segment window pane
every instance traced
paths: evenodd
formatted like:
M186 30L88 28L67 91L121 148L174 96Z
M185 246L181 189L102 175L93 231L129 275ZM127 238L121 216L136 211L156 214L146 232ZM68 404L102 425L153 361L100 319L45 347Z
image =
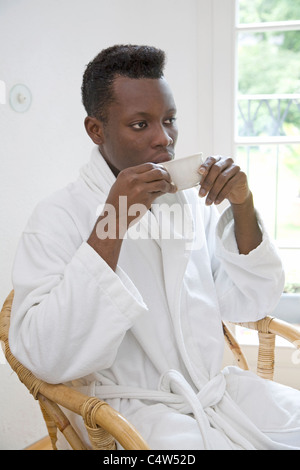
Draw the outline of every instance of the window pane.
M300 145L278 146L278 174L277 209L278 207L277 217L276 238L281 246L298 246L300 249Z
M287 32L240 33L238 37L238 91L237 114L237 131L239 136L291 136L300 135L300 31L285 31Z
M237 154L237 161L243 170L247 173L250 187L254 195L256 205L261 213L270 233L277 240L279 245L300 248L300 145L264 145L260 146L252 146L238 147Z
M256 146L254 147L246 146L237 148L237 162L240 166L247 174L250 188L254 197L255 205L261 214L269 232L274 238L276 234L275 228L276 216L276 199L277 178L276 155L276 146Z
M237 126L237 131L239 136L255 136L259 137L266 136L300 136L300 95L246 95L238 99Z
M286 268L286 280L289 291L300 283L300 145L262 145L260 146L243 146L237 148L237 162L248 175L249 184L254 196L255 205L262 217L269 233L276 241L281 253Z
M285 286L284 291L287 293L300 293L300 250L294 249L280 249L280 255L284 266L285 272Z
M262 22L285 21L300 19L300 0L239 0L239 23L257 23Z
M239 34L238 43L238 91L242 94L249 94L300 93L300 31L287 31L285 32L266 32L256 33L244 32Z

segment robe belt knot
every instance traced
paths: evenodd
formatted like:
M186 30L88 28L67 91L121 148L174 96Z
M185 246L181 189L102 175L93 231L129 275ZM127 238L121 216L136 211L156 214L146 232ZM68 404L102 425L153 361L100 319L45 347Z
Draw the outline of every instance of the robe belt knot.
M178 371L173 370L169 370L162 378L160 383L161 389L179 395L190 406L190 410L185 412L192 412L196 420L204 443L205 449L210 450L210 445L208 439L208 430L210 426L209 418L205 412L206 408L216 405L222 400L226 389L226 380L222 373L220 373L207 382L197 394L190 385Z
M179 372L175 370L170 370L162 376L160 383L160 389L166 392L170 392L182 396L183 400L191 405L197 398L197 405L202 407L204 409L211 406L217 405L223 397L226 389L226 381L224 375L220 373L208 381L197 394L193 389Z

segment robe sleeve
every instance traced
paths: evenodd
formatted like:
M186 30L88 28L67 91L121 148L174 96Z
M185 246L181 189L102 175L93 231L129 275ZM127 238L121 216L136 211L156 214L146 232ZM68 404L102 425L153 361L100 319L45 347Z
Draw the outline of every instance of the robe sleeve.
M210 233L207 237L214 240L211 250L211 255L214 277L222 319L235 322L256 321L271 313L278 303L284 287L284 273L281 260L277 250L270 238L258 213L257 216L263 237L261 244L247 255L239 253L234 233L234 223L232 211L229 206L217 221L216 216L212 216L215 221L210 227L214 234Z
M70 248L72 235L64 247L53 234L36 230L26 230L21 239L15 259L13 270L13 283L15 294L13 305L9 340L12 352L19 360L38 377L50 383L66 382L108 368L113 362L122 339L137 317L148 310L138 291L123 271L118 267L115 273L94 250L90 245L82 241L76 249ZM68 232L72 233L68 228L65 232L65 238L68 239ZM77 236L73 226L73 238Z

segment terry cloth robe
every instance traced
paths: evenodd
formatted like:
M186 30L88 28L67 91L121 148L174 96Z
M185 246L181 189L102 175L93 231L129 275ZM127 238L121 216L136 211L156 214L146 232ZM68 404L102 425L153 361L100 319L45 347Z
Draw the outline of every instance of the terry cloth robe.
M152 449L300 449L300 392L259 378L254 374L232 366L221 371L224 345L221 320L256 321L272 311L279 299L283 286L283 276L281 262L261 222L263 242L248 255L239 255L234 236L232 214L230 207L219 217L215 207L207 207L195 189L165 195L154 201L152 208L129 230L123 244L115 273L86 241L93 228L115 178L96 147L88 164L82 170L78 180L40 203L36 208L20 240L13 269L13 284L15 291L10 332L10 343L13 354L38 377L51 383L63 382L84 392L106 400L133 423ZM70 415L69 419L87 442L82 420Z

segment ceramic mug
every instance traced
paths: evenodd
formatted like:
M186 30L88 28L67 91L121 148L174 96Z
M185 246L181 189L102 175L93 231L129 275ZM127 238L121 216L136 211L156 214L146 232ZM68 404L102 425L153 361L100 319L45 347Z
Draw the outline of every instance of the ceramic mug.
M198 169L204 161L202 153L198 153L193 155L161 163L160 164L167 170L171 177L173 182L176 186L178 190L188 189L199 184L201 180L202 176L198 173Z

